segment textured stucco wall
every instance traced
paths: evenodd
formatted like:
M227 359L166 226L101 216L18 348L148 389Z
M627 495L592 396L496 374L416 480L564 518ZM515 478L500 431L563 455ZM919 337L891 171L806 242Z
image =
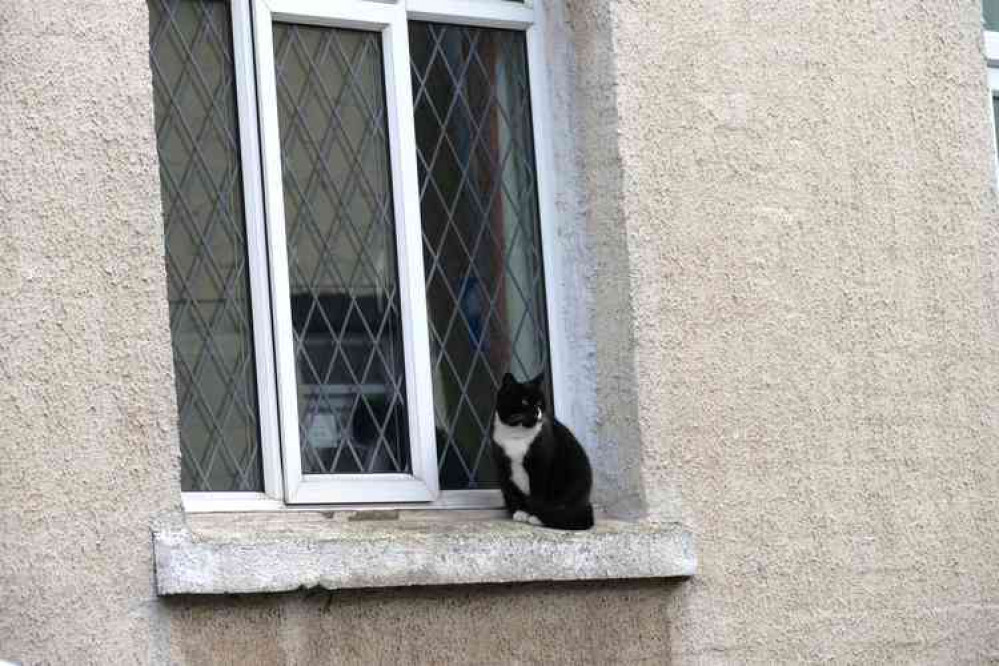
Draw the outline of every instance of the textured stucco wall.
M671 584L656 582L607 584L512 585L263 597L160 600L154 594L150 527L180 519L178 458L150 77L146 4L140 0L95 0L73 4L19 0L0 3L0 328L0 656L31 664L477 663L664 658ZM564 267L566 290L580 300L561 309L582 364L572 369L572 383L585 397L573 402L572 421L587 433L593 430L594 353L587 318L585 241L572 231L581 206L570 169L560 169L558 241L572 259ZM572 100L571 57L564 38L551 40L555 70L553 90L565 109ZM575 160L571 136L558 144L558 162ZM623 477L605 484L607 497L619 495ZM569 27L562 15L549 29L565 36ZM552 130L570 136L572 123L558 123ZM600 448L613 466L614 441Z
M683 662L796 661L810 659L954 663L999 660L999 397L996 311L997 221L979 2L677 2L571 2L581 61L602 63L585 89L613 90L614 117L584 125L586 173L614 182L628 258L626 276L598 275L598 281L627 280L634 326L633 385L637 397L646 501L650 510L681 516L698 534L700 575L677 591L675 613L670 616L671 654ZM594 254L616 260L622 248L605 235L594 237ZM607 174L607 135L616 134L620 171ZM590 186L596 212L608 193Z
M32 663L145 663L165 660L167 616L152 594L151 522L164 511L178 510L178 459L159 194L149 79L146 4L108 0L70 3L5 0L0 3L0 656Z
M680 517L697 531L701 573L690 582L490 586L239 598L157 600L153 593L149 527L179 517L179 483L145 9L142 0L0 1L0 611L0 656L36 663L663 663L834 660L951 662L999 660L999 464L996 210L978 2L684 2L576 0L552 11L553 54L561 242L570 258L563 278L579 302L562 310L581 362L573 378L599 409L577 400L573 415L604 466L620 465L620 476L601 475L601 498L621 512Z

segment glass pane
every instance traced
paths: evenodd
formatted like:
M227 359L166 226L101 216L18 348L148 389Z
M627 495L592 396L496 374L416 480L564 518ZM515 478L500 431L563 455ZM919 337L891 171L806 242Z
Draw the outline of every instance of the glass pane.
M994 117L994 130L996 134L996 141L997 149L999 149L999 98L993 97L992 101L993 105Z
M287 242L298 391L302 470L307 474L410 472L405 398L403 354L381 44L378 33L275 23L274 28L276 73L282 156Z
M983 0L983 13L986 30L995 31L999 31L999 0Z
M546 319L525 36L520 32L410 22L410 35L426 278L441 485L448 489L495 487L489 435L495 392L507 369L523 379L548 368Z
M150 41L166 247L169 302L182 456L182 488L186 491L261 491L262 482L246 244L229 8L226 2L207 0L150 0Z

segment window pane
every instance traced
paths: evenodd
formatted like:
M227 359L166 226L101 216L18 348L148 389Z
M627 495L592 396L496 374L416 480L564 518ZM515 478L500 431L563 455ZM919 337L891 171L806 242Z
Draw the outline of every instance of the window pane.
M993 105L994 117L994 130L996 134L996 141L997 149L999 149L999 97L993 97L992 101Z
M405 402L404 368L381 44L378 33L287 24L274 24L277 89L283 169L287 241L297 377L302 468L305 474L409 472L410 465Z
M983 0L983 11L986 30L995 31L999 31L999 0Z
M150 0L151 59L165 231L168 291L182 454L182 488L186 491L262 491L247 257L229 8L226 2L207 0Z
M410 35L426 278L441 486L448 489L495 487L489 435L495 392L507 368L520 378L536 375L548 365L546 321L525 34L518 32L410 22Z

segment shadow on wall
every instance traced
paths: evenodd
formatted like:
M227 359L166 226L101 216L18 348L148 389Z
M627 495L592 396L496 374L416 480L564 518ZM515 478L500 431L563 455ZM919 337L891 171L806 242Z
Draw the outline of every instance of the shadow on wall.
M287 594L216 597L176 597L161 601L171 614L171 660L185 664L449 664L570 663L575 664L648 663L665 664L669 658L670 617L674 617L681 580L511 584L338 591L313 590Z

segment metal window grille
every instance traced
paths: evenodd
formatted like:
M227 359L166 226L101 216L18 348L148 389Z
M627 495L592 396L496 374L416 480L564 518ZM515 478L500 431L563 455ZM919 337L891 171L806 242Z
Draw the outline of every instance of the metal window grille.
M410 39L427 296L431 336L440 480L444 489L480 488L496 485L490 452L490 425L496 390L507 369L523 378L538 373L548 366L547 336L526 42L522 32L410 22Z
M150 0L151 55L164 218L170 314L182 454L182 489L188 491L262 490L262 477L247 261L229 6L226 2L207 0Z
M148 0L173 340L181 431L184 491L262 491L279 498L292 503L432 500L438 491L494 488L489 432L496 389L505 370L524 378L550 368L528 55L533 6L516 0L466 5L417 1L306 6L285 0ZM437 470L433 469L435 425Z
M377 33L343 29L274 23L274 43L294 338L298 381L299 435L304 474L360 473L406 473L409 469L401 321L399 306L381 43Z

